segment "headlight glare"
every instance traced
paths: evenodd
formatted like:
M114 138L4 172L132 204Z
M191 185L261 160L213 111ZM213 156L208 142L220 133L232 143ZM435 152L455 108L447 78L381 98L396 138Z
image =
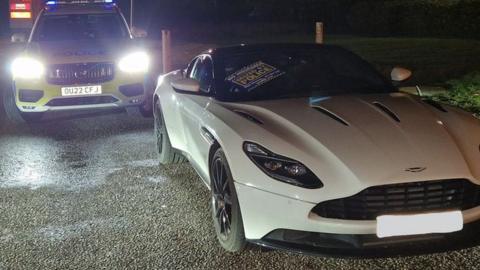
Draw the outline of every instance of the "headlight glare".
M120 60L118 64L120 70L127 73L144 73L148 71L149 70L150 62L150 58L148 54L144 52L135 52L127 55Z
M323 187L323 183L318 178L315 174L304 165L298 161L276 154L255 143L245 142L244 145L244 150L248 157L266 174L275 179L286 183L305 188L314 189Z
M44 74L45 70L44 65L39 61L35 59L27 57L20 57L15 59L12 63L11 67L11 71L14 79L18 78L27 79L37 79L41 78Z

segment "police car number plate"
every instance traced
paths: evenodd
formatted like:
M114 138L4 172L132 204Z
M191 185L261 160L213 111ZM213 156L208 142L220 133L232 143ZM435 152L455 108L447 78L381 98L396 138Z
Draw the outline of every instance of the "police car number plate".
M82 96L95 95L102 94L102 86L100 85L92 85L90 86L83 86L67 87L63 87L61 88L62 96Z

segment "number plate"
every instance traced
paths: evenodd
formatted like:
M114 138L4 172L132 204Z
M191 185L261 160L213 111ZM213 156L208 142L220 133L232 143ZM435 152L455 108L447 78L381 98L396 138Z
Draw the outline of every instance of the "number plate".
M451 211L453 212L432 213L413 215L406 215L402 216L388 215L377 217L377 236L380 238L396 236L418 235L422 234L439 233L448 233L463 230L463 216L461 211Z
M87 86L67 87L63 87L61 88L62 96L82 96L95 95L102 94L102 86L100 85L93 85L91 86Z

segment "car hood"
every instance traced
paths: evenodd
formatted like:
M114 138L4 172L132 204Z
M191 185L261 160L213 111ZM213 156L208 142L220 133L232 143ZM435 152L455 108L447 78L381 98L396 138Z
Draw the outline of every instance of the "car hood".
M86 40L84 41L68 41L46 42L35 42L29 43L27 48L26 53L41 59L43 62L51 64L62 63L93 62L116 61L125 54L138 49L136 43L132 40L100 40L96 41Z
M350 190L360 190L366 187L390 183L465 178L475 181L480 177L479 167L480 161L479 147L480 139L480 124L471 115L455 110L444 112L412 96L401 93L374 95L342 96L313 99L293 99L235 104L223 104L230 110L242 114L246 121L252 121L252 116L257 122L257 132L243 129L238 131L244 139L256 142L276 153L296 159L307 165L326 184L348 181L350 186L359 187Z

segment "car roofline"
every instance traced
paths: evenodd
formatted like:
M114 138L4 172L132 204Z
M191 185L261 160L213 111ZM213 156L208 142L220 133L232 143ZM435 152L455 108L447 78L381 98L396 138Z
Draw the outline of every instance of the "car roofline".
M106 14L119 13L120 11L119 7L115 4L95 4L89 3L91 4L61 4L53 6L45 6L43 16L67 15L86 14Z
M260 43L256 44L244 44L228 46L212 48L205 51L200 54L209 54L213 56L223 56L233 54L241 54L254 52L259 51L271 50L280 49L299 49L308 50L322 48L337 48L341 49L343 47L336 45L330 45L310 43Z

